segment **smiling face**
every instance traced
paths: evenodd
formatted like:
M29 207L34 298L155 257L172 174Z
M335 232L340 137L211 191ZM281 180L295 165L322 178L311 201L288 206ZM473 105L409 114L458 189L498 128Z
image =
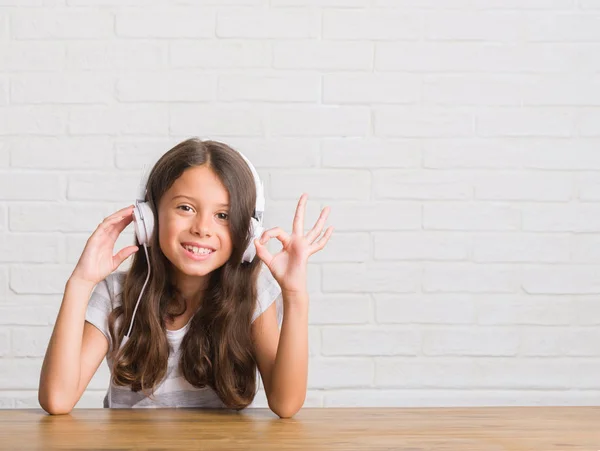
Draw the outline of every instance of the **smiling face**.
M205 282L208 274L224 265L231 256L233 247L229 221L229 193L221 181L208 165L203 165L186 169L164 194L160 200L158 210L159 234L158 239L161 250L172 264L177 284L188 283L190 279Z

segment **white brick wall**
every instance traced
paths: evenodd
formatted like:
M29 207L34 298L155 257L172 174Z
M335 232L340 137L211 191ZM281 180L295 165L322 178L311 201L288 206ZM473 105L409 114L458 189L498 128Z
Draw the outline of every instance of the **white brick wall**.
M307 406L429 406L436 405L596 404L600 403L600 80L600 2L593 0L0 0L0 408L34 407L41 362L67 279L90 233L102 218L135 199L142 169L177 142L192 135L223 140L242 149L255 163L268 186L267 223L289 229L297 198L303 190L309 193L307 226L316 219L323 205L331 205L336 232L326 249L314 257L309 267L310 313L310 374ZM78 406L99 407L109 378L104 364ZM133 240L129 228L116 244L120 248ZM254 404L267 405L262 392Z

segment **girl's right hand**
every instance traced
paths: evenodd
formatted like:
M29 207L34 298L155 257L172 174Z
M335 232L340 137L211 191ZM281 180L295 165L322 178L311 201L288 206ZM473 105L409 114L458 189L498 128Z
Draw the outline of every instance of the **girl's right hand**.
M118 211L104 219L99 225L87 241L81 256L71 276L70 280L75 280L95 285L103 280L116 269L127 258L138 250L138 246L128 246L120 250L117 254L113 256L113 250L117 239L126 226L133 221L133 204Z

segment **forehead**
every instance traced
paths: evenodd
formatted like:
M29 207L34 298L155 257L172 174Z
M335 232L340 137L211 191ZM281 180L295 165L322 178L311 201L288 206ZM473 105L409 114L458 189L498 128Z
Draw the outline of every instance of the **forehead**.
M229 203L229 194L226 188L212 169L205 165L186 169L165 194L169 200L175 196L180 195L184 195L198 199L204 200L217 203Z

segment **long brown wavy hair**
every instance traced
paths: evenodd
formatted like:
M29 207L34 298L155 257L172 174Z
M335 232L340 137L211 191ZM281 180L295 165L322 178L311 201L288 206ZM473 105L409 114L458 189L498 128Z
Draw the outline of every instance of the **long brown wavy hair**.
M253 353L251 333L251 320L256 300L256 279L261 266L258 256L250 263L242 263L243 253L251 238L249 232L251 216L255 214L256 192L254 179L248 165L240 154L223 143L193 138L180 143L165 153L155 164L147 180L145 201L149 203L154 213L155 227L148 252L152 272L137 311L131 336L121 349L120 345L129 326L135 305L147 275L147 264L145 252L137 251L125 278L121 304L109 315L109 330L111 334L113 366L112 379L115 384L151 394L166 375L169 352L165 321L184 313L186 309L185 301L171 280L172 265L160 249L158 238L158 206L162 197L180 175L188 168L205 165L212 169L227 189L230 197L229 224L233 246L232 256L224 265L212 272L199 309L190 321L190 327L182 341L180 365L185 379L196 388L211 387L229 409L242 409L251 403L256 393L256 363Z

